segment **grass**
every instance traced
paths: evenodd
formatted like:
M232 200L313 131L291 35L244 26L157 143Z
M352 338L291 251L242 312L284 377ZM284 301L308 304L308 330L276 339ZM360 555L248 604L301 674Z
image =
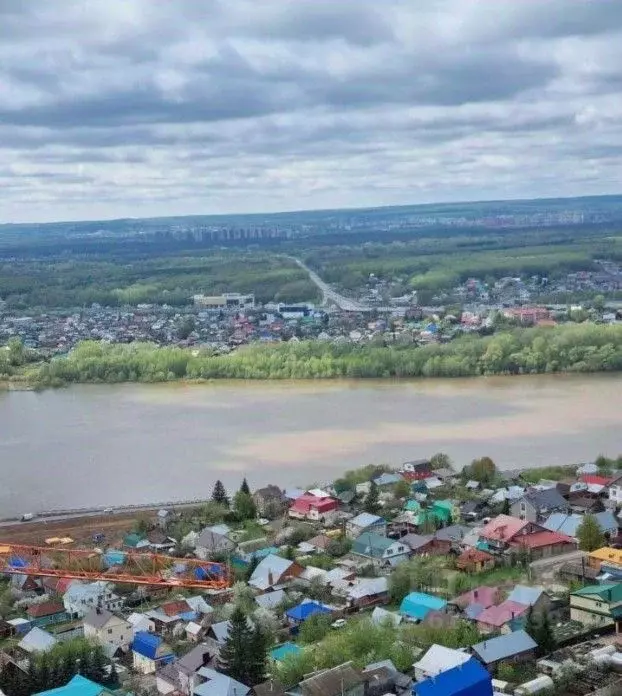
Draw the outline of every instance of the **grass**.
M521 474L521 479L527 483L537 483L540 479L545 479L557 481L570 477L574 477L576 467L572 466L550 466L546 467L531 469L522 473Z

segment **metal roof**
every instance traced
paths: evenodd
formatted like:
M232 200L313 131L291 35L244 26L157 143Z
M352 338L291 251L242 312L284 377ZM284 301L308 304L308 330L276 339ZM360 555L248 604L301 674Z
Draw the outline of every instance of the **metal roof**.
M519 630L512 633L507 634L481 642L472 646L473 650L485 664L495 663L499 661L537 648L537 643L523 630Z

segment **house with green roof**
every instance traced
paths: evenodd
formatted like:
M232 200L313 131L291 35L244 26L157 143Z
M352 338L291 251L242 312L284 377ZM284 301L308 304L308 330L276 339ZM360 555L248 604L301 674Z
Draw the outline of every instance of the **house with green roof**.
M622 583L605 583L587 586L575 591L570 594L570 619L590 627L615 625L616 632L622 631Z
M394 566L408 559L410 551L407 545L398 540L396 540L370 532L366 532L355 539L352 548L352 553L366 558L374 564L380 567Z
M80 675L75 675L65 686L38 693L34 696L112 696L113 692L108 690L103 686Z

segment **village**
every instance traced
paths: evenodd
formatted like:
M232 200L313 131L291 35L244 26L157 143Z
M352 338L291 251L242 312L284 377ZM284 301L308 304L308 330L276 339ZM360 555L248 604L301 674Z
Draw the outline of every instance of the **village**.
M272 484L251 493L245 479L233 496L217 481L210 502L196 509L164 509L97 531L85 521L83 537L46 536L45 524L34 521L17 524L0 550L0 687L6 696L35 693L58 696L117 694L188 696L344 696L474 696L548 694L563 696L613 696L622 692L622 461L603 458L578 466L503 472L486 456L457 471L447 456L439 453L429 459L407 462L397 469L372 465L348 472L330 484L289 491ZM101 570L85 574L82 559Z

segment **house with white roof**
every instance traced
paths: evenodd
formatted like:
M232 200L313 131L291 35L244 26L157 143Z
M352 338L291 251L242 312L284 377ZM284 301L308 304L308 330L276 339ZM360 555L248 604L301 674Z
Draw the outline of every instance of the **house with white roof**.
M253 572L248 582L248 584L258 590L265 591L283 584L289 580L299 576L303 570L302 566L292 561L273 554L270 554L260 562Z
M112 612L120 610L123 605L123 599L117 595L112 590L112 584L104 581L99 581L91 583L85 584L74 583L68 588L63 597L63 603L70 616L74 618L83 618L90 612L97 607L105 609Z
M29 654L43 652L49 650L55 646L58 642L56 638L46 631L38 627L34 627L27 633L18 645L22 650Z
M367 512L363 512L349 520L346 524L346 534L349 538L354 539L367 532L373 532L382 536L386 535L387 524L384 518Z
M446 671L460 666L466 663L472 657L467 652L450 648L436 644L433 644L418 662L414 663L415 680L418 682L434 677Z

